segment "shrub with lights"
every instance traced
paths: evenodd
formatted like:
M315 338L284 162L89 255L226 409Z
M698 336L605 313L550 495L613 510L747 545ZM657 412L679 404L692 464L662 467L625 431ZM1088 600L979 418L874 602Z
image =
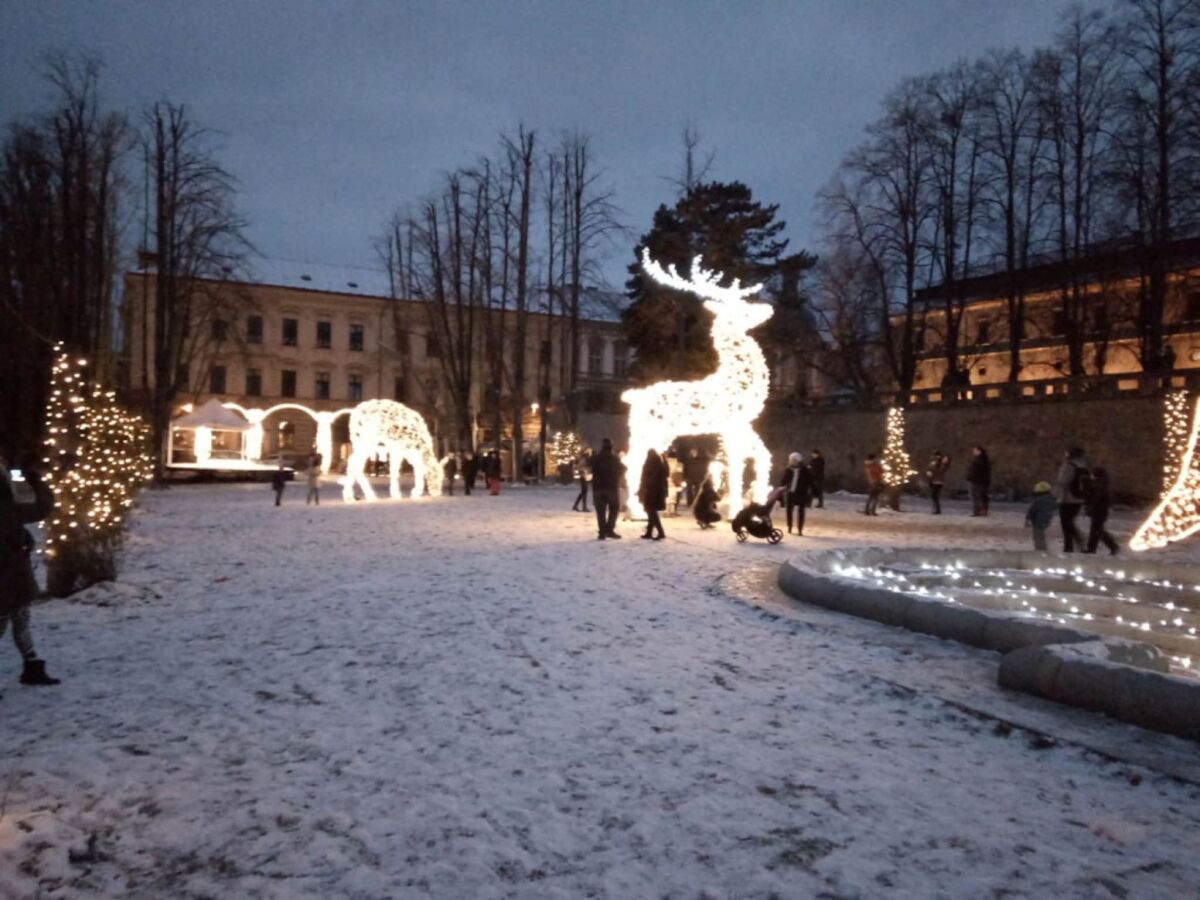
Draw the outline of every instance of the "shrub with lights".
M114 392L88 380L88 360L63 354L60 346L52 368L43 456L47 483L55 495L55 509L44 525L48 591L55 596L64 596L99 582L116 578L117 554L122 544L128 513L138 490L153 476L149 429L141 418L128 412L118 403Z
M880 462L882 467L884 485L888 490L888 500L892 508L899 509L899 495L902 488L916 473L912 467L910 457L905 447L905 412L900 406L887 409L885 444Z

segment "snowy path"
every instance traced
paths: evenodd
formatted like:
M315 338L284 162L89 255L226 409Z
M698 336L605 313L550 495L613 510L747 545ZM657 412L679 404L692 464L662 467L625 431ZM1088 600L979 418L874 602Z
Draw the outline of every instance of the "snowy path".
M700 534L688 519L667 519L668 542L597 542L592 517L566 512L574 492L549 488L353 508L335 502L306 510L295 487L280 510L261 486L182 488L144 496L121 585L36 609L35 634L64 686L41 692L17 687L15 654L0 653L0 896L271 897L520 897L1191 896L1200 882L1200 787L1059 743L1053 746L972 716L940 698L903 687L934 671L961 695L995 676L988 654L826 613L774 618L721 592L729 577L783 558L787 547L737 546L726 528ZM811 519L812 544L1024 542L1015 510L984 520L880 517L863 538L848 501ZM1145 746L1159 739L1066 709L1063 723ZM1196 749L1162 737L1163 754L1180 756Z

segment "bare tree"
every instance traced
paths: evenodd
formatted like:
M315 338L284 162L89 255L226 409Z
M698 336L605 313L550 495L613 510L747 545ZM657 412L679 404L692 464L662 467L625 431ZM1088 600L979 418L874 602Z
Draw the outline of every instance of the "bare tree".
M679 173L666 179L676 188L680 197L687 195L707 178L716 160L716 150L711 150L706 153L701 152L701 138L697 125L691 120L684 124L681 134L681 139L683 146L683 158Z
M209 133L195 123L184 106L159 101L143 113L141 139L147 195L144 232L145 253L153 266L153 296L149 296L148 277L141 278L142 376L141 392L153 430L156 476L161 482L171 410L178 396L189 390L188 375L218 351L221 340L235 339L237 329L213 328L213 322L230 323L249 305L244 291L229 289L243 271L251 247L243 233L244 223L233 209L234 181L216 160Z

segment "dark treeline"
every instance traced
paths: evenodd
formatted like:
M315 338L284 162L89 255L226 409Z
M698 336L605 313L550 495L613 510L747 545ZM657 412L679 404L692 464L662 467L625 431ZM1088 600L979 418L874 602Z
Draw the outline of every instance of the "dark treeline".
M233 181L214 158L210 135L193 121L186 107L164 101L140 111L107 109L101 96L101 62L91 57L60 55L45 60L42 70L52 98L45 113L8 123L0 151L0 424L0 453L10 459L39 443L48 390L52 346L60 340L68 352L89 358L94 375L109 385L119 384L118 355L121 315L117 279L138 248L157 270L148 328L151 380L132 387L136 404L156 426L156 441L165 433L166 416L177 394L187 388L182 375L190 358L203 351L207 332L184 326L189 317L203 316L195 278L230 272L241 265L247 248L240 221L232 210Z
M913 387L921 348L945 348L951 377L961 377L974 361L964 355L963 316L967 298L962 282L984 273L995 277L1004 312L991 339L1007 343L1011 380L1020 378L1022 343L1037 336L1027 315L1025 270L1032 264L1056 263L1057 331L1066 341L1065 375L1083 375L1101 368L1119 336L1144 370L1162 367L1171 242L1196 235L1200 189L1200 3L1195 0L1122 0L1109 11L1073 6L1064 11L1051 45L1031 51L999 50L899 84L886 96L883 111L819 197L827 221L826 242L812 290L829 351L815 364L842 387L864 397L880 389ZM1141 287L1134 298L1088 298L1083 284L1097 281L1090 262L1103 252L1133 259ZM926 320L920 290L935 285L933 315Z

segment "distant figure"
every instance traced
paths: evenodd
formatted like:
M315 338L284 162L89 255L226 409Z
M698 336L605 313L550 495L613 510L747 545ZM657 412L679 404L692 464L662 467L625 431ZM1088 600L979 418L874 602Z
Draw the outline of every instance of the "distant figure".
M464 487L464 495L470 496L476 481L478 469L478 460L472 452L466 451L463 455L462 468Z
M663 540L665 535L659 513L665 509L668 491L669 465L661 453L651 447L647 453L642 469L638 497L648 516L646 531L641 535L642 539Z
M940 498L951 462L951 457L938 449L932 456L927 473L930 486L930 495L933 508L932 513L939 516L942 512Z
M1026 524L1031 527L1034 550L1043 552L1047 551L1046 533L1055 516L1057 509L1057 505L1051 492L1051 486L1048 482L1040 481L1034 487L1034 497L1027 511L1025 519Z
M717 509L718 495L713 485L711 476L706 474L693 503L693 514L697 522L702 529L712 528L714 524L720 520L721 516Z
M1104 543L1112 555L1118 554L1118 544L1105 527L1111 505L1109 477L1104 467L1096 467L1091 470L1091 477L1088 485L1086 506L1090 521L1090 527L1086 551L1088 553L1095 553L1099 543Z
M989 513L989 498L992 475L991 462L986 450L981 445L975 445L972 451L973 455L969 464L967 474L967 479L970 489L973 517L986 517Z
M531 450L526 450L523 456L522 466L524 482L527 485L534 483L537 478L537 455Z
M812 480L812 486L809 501L809 507L815 502L818 509L824 509L825 459L819 449L813 449L808 462Z
M709 462L707 455L701 454L697 448L691 448L683 465L683 469L686 488L686 504L691 507L698 497L701 487L707 476Z
M319 499L320 479L322 463L322 455L315 451L308 456L306 471L307 490L305 502L307 506L310 502L319 505Z
M580 490L573 505L573 511L579 511L588 512L588 494L589 484L593 481L592 453L590 448L585 448L577 463Z
M41 478L36 455L29 453L22 459L20 469L24 478L34 495L33 503L17 502L11 476L4 463L0 460L0 637L11 621L14 641L23 659L23 669L19 682L27 685L50 686L61 682L45 673L45 664L35 652L31 632L31 605L37 593L37 586L30 560L35 541L24 526L45 519L54 507L53 493Z
M1066 451L1054 484L1054 494L1057 501L1060 521L1063 537L1063 550L1067 553L1085 549L1085 542L1076 525L1076 520L1087 497L1087 487L1090 476L1090 469L1081 446L1073 446Z
M789 456L789 465L785 468L778 485L783 491L788 530L788 534L793 534L793 518L795 516L796 534L802 535L811 487L811 471L804 463L802 455L798 452L792 452Z
M458 454L451 452L442 461L444 479L447 485L447 492L449 496L454 496L454 483L459 471ZM465 493L469 493L468 489Z
M664 457L668 467L668 475L669 483L668 494L672 499L670 516L678 516L678 508L682 502L686 507L686 480L684 462L672 451Z
M275 494L275 506L280 506L283 493L287 483L287 477L282 456L279 457L278 466L273 474L271 483Z
M485 473L489 490L492 496L498 496L501 492L502 474L501 459L498 451L494 450L488 453L485 462Z
M592 474L592 491L598 531L597 540L620 539L620 535L614 531L620 504L620 486L625 474L625 466L613 452L611 439L605 438L602 442L600 451L590 460L590 470Z
M878 501L883 489L883 468L875 453L868 453L863 464L868 486L868 493L863 515L877 516Z

